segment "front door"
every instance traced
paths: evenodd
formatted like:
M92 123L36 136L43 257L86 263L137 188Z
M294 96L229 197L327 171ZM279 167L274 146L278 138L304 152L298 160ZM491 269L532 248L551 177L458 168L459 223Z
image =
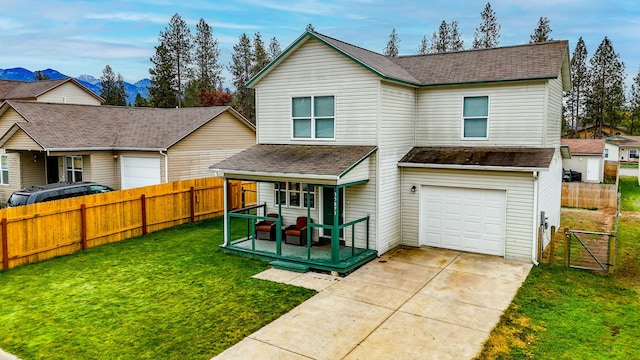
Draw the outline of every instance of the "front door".
M46 159L46 170L47 182L48 184L52 183L56 183L59 182L59 166L58 157L53 157L47 156Z
M334 199L334 188L330 187L322 187L322 203L323 225L334 225L334 216L335 212L336 204L339 204L338 208L339 210L338 217L339 221L339 225L344 224L344 188L339 188L338 194L338 199ZM331 235L331 229L322 229L324 230L323 235L330 237ZM343 239L343 229L340 229L340 233L339 237Z

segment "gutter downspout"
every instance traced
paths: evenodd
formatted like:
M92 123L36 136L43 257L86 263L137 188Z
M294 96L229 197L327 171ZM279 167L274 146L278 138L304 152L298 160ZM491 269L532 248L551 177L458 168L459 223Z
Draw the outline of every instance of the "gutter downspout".
M538 171L533 171L533 187L534 193L533 202L534 200L533 207L534 211L533 212L533 224L532 229L533 231L532 251L532 263L537 266L539 264L537 260L537 251L538 247L537 244L539 240L537 235L538 233L538 225L539 227L538 220L539 217L538 212L538 190L539 184L538 175Z
M165 177L164 182L166 183L170 182L167 180L169 179L168 172L168 155L165 151L163 154L163 150L160 150L159 153L164 157L164 161Z

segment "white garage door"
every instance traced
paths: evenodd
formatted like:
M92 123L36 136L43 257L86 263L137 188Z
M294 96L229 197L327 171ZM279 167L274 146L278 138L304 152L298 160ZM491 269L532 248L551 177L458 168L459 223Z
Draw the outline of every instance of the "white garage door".
M505 246L506 201L506 191L496 190L461 188L428 186L421 186L420 244L424 245L487 254L504 256Z
M121 188L125 189L144 186L157 184L161 183L160 170L160 157L147 157L123 156L121 163Z

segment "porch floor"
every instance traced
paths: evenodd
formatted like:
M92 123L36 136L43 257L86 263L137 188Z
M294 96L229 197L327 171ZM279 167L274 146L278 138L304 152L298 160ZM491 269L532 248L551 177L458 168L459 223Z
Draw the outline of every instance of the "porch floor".
M330 245L317 245L313 244L309 250L306 246L302 246L287 244L283 241L281 245L281 254L279 257L276 252L276 242L272 241L256 239L253 245L251 239L244 238L233 242L228 246L223 248L229 251L246 255L275 260L282 260L294 263L306 265L314 269L343 273L348 272L368 262L377 257L377 251L373 250L341 245L339 252L339 262L334 264L331 260L331 254Z

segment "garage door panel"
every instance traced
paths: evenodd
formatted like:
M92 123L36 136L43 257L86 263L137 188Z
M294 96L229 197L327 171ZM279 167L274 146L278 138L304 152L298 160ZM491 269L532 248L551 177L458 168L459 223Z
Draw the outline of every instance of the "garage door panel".
M121 159L122 163L121 168L121 188L125 189L144 186L153 185L161 183L160 170L160 157L154 157L122 156Z
M506 220L506 192L501 190L444 187L430 186L421 186L421 243L425 245L497 255L504 255L504 248Z

